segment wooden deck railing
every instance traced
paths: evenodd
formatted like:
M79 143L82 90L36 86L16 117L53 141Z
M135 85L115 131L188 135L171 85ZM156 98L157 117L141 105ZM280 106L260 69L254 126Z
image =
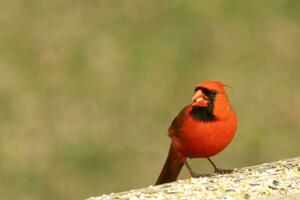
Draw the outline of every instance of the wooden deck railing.
M132 190L119 193L105 194L98 197L92 197L87 200L129 199L131 200L142 199L270 199L291 200L300 199L300 157L292 158L293 159L282 160L272 163L267 163L255 166L238 169L232 174L220 175L215 175L210 177L198 178L192 178L171 183L155 186L150 186L146 188Z

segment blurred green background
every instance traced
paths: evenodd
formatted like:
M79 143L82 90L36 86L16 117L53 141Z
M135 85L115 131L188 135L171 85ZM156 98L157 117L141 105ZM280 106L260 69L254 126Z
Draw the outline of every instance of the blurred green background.
M201 80L220 80L232 86L228 91L232 104L239 116L239 130L232 144L214 159L218 165L226 168L247 166L291 157L300 156L300 123L300 56L299 0L254 0L250 1L230 0L211 1L207 0L140 1L136 0L104 1L63 0L59 1L18 0L14 1L1 1L0 26L0 124L0 199L36 200L41 199L83 199L91 196L143 187L154 184L165 160L170 141L167 135L168 126L183 106L190 103L194 85ZM192 160L193 167L199 171L213 171L205 159ZM190 177L185 168L179 178Z

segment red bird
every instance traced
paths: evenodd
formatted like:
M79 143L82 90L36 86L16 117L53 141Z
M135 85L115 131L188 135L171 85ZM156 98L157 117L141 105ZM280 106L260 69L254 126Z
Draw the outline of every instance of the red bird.
M233 170L225 169L220 169L214 164L210 158L223 150L230 143L234 136L237 128L237 117L230 104L224 88L226 86L224 83L217 81L203 81L196 85L194 94L192 98L192 103L183 108L176 118L173 121L168 131L170 139L172 140L167 159L155 185L171 182L176 180L183 166L185 164L192 177L197 177L202 176L193 171L187 161L187 158L207 158L214 168L215 173L229 173Z

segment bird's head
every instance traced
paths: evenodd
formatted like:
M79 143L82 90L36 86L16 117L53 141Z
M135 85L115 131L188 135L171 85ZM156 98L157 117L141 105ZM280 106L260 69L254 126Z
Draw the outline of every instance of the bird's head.
M192 99L192 104L194 111L198 113L198 111L204 112L208 115L211 115L212 119L215 116L216 112L215 113L216 109L217 106L217 110L222 110L226 108L229 104L225 91L224 87L229 85L227 85L219 81L202 81L195 86L195 90Z

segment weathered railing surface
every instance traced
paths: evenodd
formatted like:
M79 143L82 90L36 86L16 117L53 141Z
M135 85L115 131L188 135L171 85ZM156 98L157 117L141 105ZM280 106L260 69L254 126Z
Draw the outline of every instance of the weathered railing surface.
M150 186L146 188L127 191L126 192L107 194L97 197L92 197L87 200L126 199L134 200L139 199L270 199L291 200L300 199L300 157L299 157L271 163L267 163L260 165L240 169L236 169L234 173L223 175L215 175L210 177L198 178L192 178L185 180L180 180L176 182L155 186Z

